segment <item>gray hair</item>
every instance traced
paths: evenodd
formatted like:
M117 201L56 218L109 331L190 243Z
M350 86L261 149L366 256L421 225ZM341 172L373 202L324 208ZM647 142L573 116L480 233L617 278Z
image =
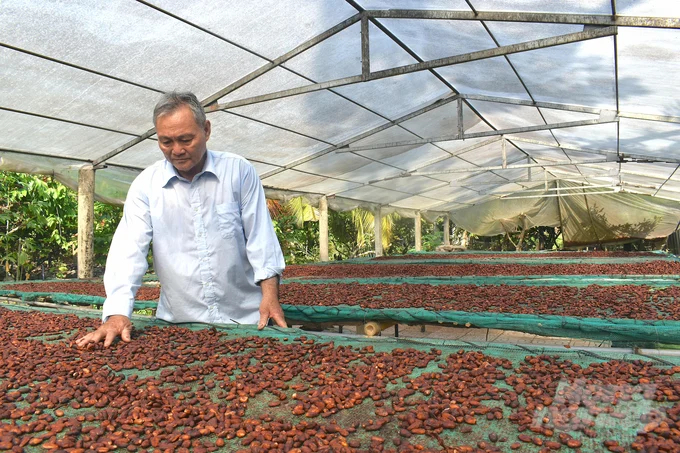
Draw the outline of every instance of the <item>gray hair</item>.
M195 95L190 92L184 92L172 91L163 94L161 98L156 105L153 112L153 122L155 127L159 116L172 112L185 105L189 107L193 113L196 123L201 127L205 127L206 117L205 110Z

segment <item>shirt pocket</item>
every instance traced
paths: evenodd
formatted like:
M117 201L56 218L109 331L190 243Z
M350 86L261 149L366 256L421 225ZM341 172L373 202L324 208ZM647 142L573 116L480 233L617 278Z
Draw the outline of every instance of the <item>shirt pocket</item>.
M233 237L241 228L241 219L239 206L239 202L230 202L221 204L215 206L215 209L217 216L219 231L223 238L228 239Z

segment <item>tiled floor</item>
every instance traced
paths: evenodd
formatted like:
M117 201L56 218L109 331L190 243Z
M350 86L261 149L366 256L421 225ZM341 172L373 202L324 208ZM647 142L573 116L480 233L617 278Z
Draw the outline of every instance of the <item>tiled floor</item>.
M414 326L400 324L398 328L399 338L423 338L467 341L472 342L485 342L519 344L527 344L551 346L578 347L610 347L608 342L556 337L548 337L520 332L481 328L466 328L428 325L424 326ZM342 329L342 334L356 334L358 326L346 325ZM395 327L389 327L381 332L381 336L395 337ZM329 332L339 332L338 326L323 329Z

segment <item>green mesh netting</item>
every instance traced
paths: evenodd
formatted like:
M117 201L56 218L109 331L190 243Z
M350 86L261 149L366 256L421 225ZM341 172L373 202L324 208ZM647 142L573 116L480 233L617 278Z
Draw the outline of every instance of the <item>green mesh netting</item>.
M102 306L106 297L77 294L42 292L27 292L11 290L0 290L0 296L18 297L23 301L34 301L43 300L56 303L66 303L76 305L91 305ZM134 307L135 310L148 309L153 309L157 308L157 301L143 301L135 300Z
M593 339L638 344L658 343L673 344L680 344L680 321L647 321L620 319L583 318L543 315L525 315L501 313L475 313L456 311L440 311L436 312L420 309L366 309L354 306L343 306L329 307L284 305L284 312L287 320L301 322L330 323L341 323L379 321L393 321L406 324L440 324L517 331L546 336Z
M486 311L477 312L412 308L363 308L357 305L324 306L320 305L292 305L283 303L282 308L289 323L314 323L338 325L389 321L401 324L420 325L427 324L507 330L546 336L608 341L618 344L649 345L659 344L680 345L680 322L671 320L638 320L609 317L588 317L502 313ZM360 279L360 283L418 284L425 283L432 285L471 284L496 284L534 286L545 286L556 285L582 287L595 283L601 286L624 284L635 284L662 288L678 284L676 276L633 276L615 277L593 276L550 277L537 276L533 278L505 277L407 278L372 279ZM41 292L24 292L0 289L0 296L18 297L23 301L44 301L61 304L101 306L105 298L87 295ZM310 299L315 293L313 284L355 282L355 279L313 280L291 279L290 281L310 283ZM158 302L136 300L134 310L155 310ZM660 304L668 304L665 298Z
M74 348L73 340L98 324L98 315L63 308L50 310L0 303L0 336L5 347L0 351L0 430L11 436L0 436L0 447L31 452L47 449L148 450L169 448L167 443L194 451L288 451L306 446L313 451L450 451L463 445L482 450L483 442L501 452L517 451L538 452L551 441L566 451L560 439L575 439L584 451L605 451L605 442L616 442L628 451L645 442L674 442L675 437L662 435L674 428L680 395L678 380L680 356L618 350L572 349L446 341L363 338L314 334L293 329L256 330L251 326L170 325L159 321L135 318L136 331L132 343L116 343L111 347Z

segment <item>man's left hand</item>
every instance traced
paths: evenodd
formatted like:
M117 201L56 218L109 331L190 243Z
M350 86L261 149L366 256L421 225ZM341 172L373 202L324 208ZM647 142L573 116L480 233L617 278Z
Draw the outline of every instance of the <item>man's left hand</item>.
M283 311L280 304L276 298L263 298L259 308L260 316L260 320L258 324L258 330L262 330L268 323L269 319L273 319L276 324L280 327L286 328L287 326L285 320Z
M285 328L287 327L285 320L283 311L278 299L279 276L263 280L260 284L263 295L259 310L260 314L260 320L258 324L258 329L261 330L268 324L269 319L273 319L278 326Z

